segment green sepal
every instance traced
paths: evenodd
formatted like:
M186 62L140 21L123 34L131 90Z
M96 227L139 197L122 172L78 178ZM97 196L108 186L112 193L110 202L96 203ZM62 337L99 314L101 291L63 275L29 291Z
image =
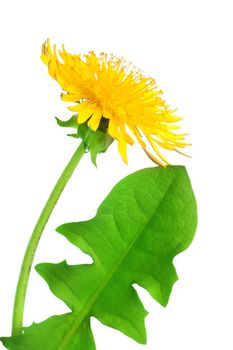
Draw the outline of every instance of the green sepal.
M78 123L77 125L77 116L75 115L73 116L68 120L66 121L61 120L57 117L55 117L56 120L58 125L62 127L70 127L78 129L79 125Z
M98 153L105 153L108 148L114 140L107 132L107 125L106 120L102 121L99 128L95 131L91 130L87 124L88 123L80 124L77 123L77 115L73 115L68 121L63 121L56 117L57 124L62 127L75 128L76 132L67 135L74 138L81 138L84 143L85 148L86 152L90 152L92 163L97 167L96 160Z

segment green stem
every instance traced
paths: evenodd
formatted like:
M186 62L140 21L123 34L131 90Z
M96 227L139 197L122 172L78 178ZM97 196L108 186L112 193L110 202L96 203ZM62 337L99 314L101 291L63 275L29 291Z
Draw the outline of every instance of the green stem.
M75 152L58 180L45 205L36 224L26 249L20 272L16 291L14 307L13 313L12 334L13 336L22 335L23 318L25 301L29 277L36 250L43 231L54 208L62 192L73 173L75 169L85 152L85 148L82 142Z

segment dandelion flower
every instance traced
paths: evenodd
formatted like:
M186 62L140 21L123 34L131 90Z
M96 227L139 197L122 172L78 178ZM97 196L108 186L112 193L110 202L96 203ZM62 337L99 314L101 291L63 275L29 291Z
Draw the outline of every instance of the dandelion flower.
M61 96L63 101L75 103L69 109L77 114L77 124L87 123L94 132L98 129L102 120L107 120L107 133L118 142L118 149L123 159L127 164L127 144L132 145L136 139L149 157L159 165L170 164L161 152L161 148L168 150L174 150L181 153L179 149L189 145L184 142L186 134L180 134L175 132L180 126L173 124L183 119L175 115L175 110L170 109L162 97L162 92L158 87L154 79L143 75L142 71L137 68L123 58L103 53L97 55L92 51L85 55L80 54L74 55L67 52L64 47L58 53L55 45L52 51L49 40L43 44L41 60L48 66L49 73L59 84L64 91ZM151 151L147 150L149 145Z

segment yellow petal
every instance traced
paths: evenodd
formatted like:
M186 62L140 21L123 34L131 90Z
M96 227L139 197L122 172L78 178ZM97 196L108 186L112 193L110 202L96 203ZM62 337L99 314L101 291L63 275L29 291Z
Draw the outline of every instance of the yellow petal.
M83 99L83 95L79 94L71 94L67 93L67 94L62 93L61 96L62 101L67 102L74 102L79 101L82 97Z
M92 106L88 104L90 102L86 101L85 102L72 106L68 107L71 111L78 112L78 124L81 124L85 122L92 116L93 112L93 106Z
M145 152L150 159L155 163L160 166L166 167L167 166L163 163L148 151L149 150L144 149Z
M94 131L96 131L98 129L99 125L101 119L103 114L102 115L102 110L99 109L95 111L88 123L89 127Z
M136 137L139 143L142 147L145 152L150 159L158 165L164 166L164 164L158 159L153 155L146 149L146 145L144 141L143 141L139 132L136 128L134 129L132 129L132 131Z
M56 61L52 60L49 60L48 65L48 70L51 77L56 80L57 78L57 66Z
M94 111L88 110L84 111L83 111L78 114L78 123L81 124L85 122L92 116L93 112Z
M43 54L41 55L41 59L43 62L43 64L44 62L47 66L48 64L50 60L50 59L47 55Z
M111 137L118 140L119 138L118 125L116 121L112 116L109 120L108 132Z
M130 126L129 125L130 129L137 139L137 140L139 143L143 148L144 150L146 147L146 145L142 139L140 134L137 128Z
M189 158L192 158L192 156L191 156L176 149L175 150L175 151L182 155L183 155Z
M170 165L170 164L166 158L162 155L157 146L155 141L148 135L146 135L146 136L152 147L157 154L164 162L166 164Z
M81 103L79 103L73 106L69 106L68 109L75 112L79 112L81 113L87 111L92 110L92 114L93 113L93 109L89 102L90 101L85 101Z
M121 136L118 142L118 149L120 154L121 154L123 160L127 165L128 163L127 152L127 148L126 143L122 137L123 136Z
M135 144L134 143L134 141L128 133L126 132L125 125L122 123L120 126L120 133L121 133L123 137L126 142L127 143L131 145Z
M168 150L175 150L175 145L173 144L171 144L167 142L161 142L157 140L156 139L157 144L161 147Z

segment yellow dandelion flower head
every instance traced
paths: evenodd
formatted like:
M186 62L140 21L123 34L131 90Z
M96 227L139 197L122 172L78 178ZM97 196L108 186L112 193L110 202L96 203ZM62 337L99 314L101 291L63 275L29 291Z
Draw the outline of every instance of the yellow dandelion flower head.
M103 53L97 55L92 51L85 55L74 55L67 52L64 47L57 53L56 46L52 49L48 40L43 44L41 60L48 66L49 73L59 84L64 92L61 96L63 101L76 103L68 109L77 113L77 124L87 123L92 130L97 130L103 118L108 121L107 131L110 136L118 141L118 149L123 159L127 164L127 144L132 145L136 139L149 157L159 165L170 164L162 154L159 149L174 150L181 153L178 149L189 145L183 141L186 135L173 132L180 127L173 124L182 119L175 115L175 110L170 109L163 99L162 94L153 78L144 76L142 72L123 58ZM152 151L148 151L148 144Z

